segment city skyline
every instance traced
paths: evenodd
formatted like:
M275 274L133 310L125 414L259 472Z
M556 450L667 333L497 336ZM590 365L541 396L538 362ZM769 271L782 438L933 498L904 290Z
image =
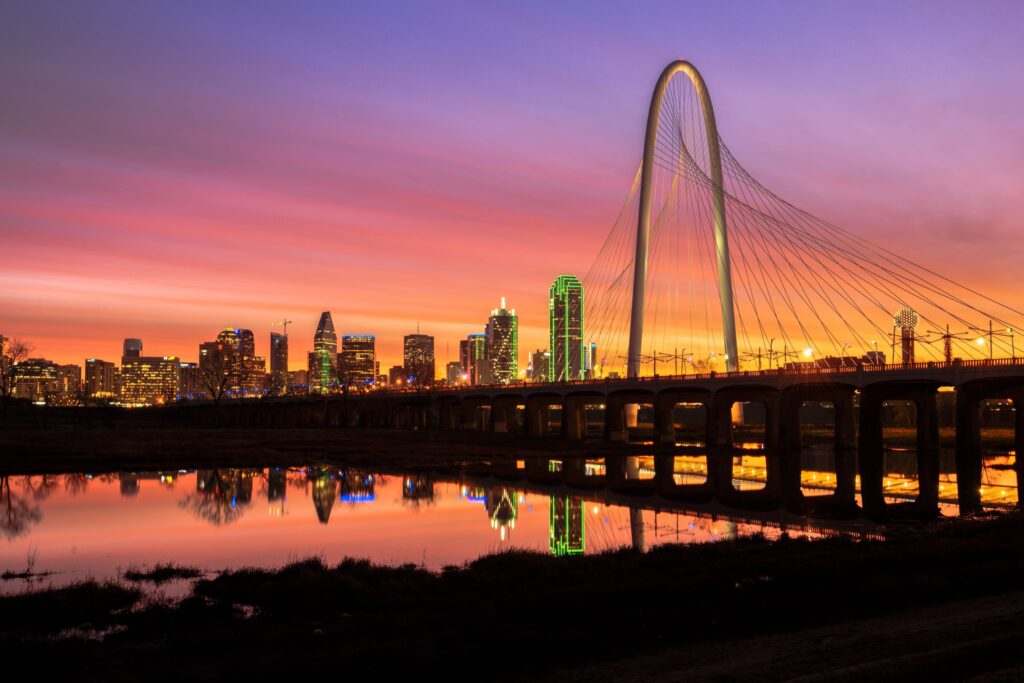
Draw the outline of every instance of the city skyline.
M1019 214L1021 174L1015 144L1020 94L1000 86L1024 61L1005 32L1019 24L1020 10L1011 4L964 18L954 4L936 3L926 9L889 8L884 29L861 8L787 13L749 5L740 24L731 8L686 8L702 21L682 21L681 9L660 6L666 28L630 55L591 49L620 27L614 7L599 7L570 52L518 26L541 11L535 7L467 12L439 6L434 17L412 10L393 25L398 41L381 49L351 35L366 75L347 66L348 51L318 42L317 22L333 25L339 11L326 7L296 19L314 39L308 48L289 42L268 55L260 39L280 18L262 6L244 17L140 7L119 14L129 32L109 28L110 5L70 8L60 20L36 5L13 8L0 31L9 50L0 78L20 106L7 112L0 133L4 248L0 261L0 333L32 341L38 354L63 364L119 357L122 338L144 337L148 352L191 360L197 342L227 325L255 330L258 355L266 357L270 321L293 317L292 339L311 339L319 311L332 309L340 332L375 333L382 368L399 362L403 337L417 320L437 340L438 368L457 357L441 353L476 328L497 295L506 295L519 308L521 348L543 348L548 334L543 291L558 272L585 272L620 204L623 186L635 168L643 111L655 69L680 52L699 61L715 93L722 133L773 189L824 216L963 281L986 262L986 291L1015 297L1012 262L1021 255L1011 218ZM417 53L432 97L410 79L392 80L420 22L446 24L460 37L450 53ZM175 64L183 44L201 60L217 54L216 21L242 18L253 31L216 70L197 80ZM482 44L506 46L476 66L450 67ZM239 126L218 87L228 83L248 115ZM39 35L56 31L68 39L48 44L49 66L33 51ZM797 20L805 31L766 38L763 26ZM85 31L109 38L112 52L84 52ZM418 105L413 118L398 107L400 89L409 88ZM251 62L280 71L268 80L245 77ZM376 10L361 7L354 12L370 27L386 22ZM484 70L504 74L510 87L490 86L479 78ZM552 30L577 17L552 9L546 17ZM292 343L289 368L302 369L306 349ZM138 57L130 65L109 58L128 47ZM822 53L819 36L827 32L840 47ZM467 125L452 126L447 117L463 110ZM146 25L168 26L167 37L153 36ZM298 189L288 177L323 180ZM283 262L281 268L250 268L250 263ZM283 172L266 171L261 161L273 161ZM450 259L442 239L459 245ZM870 36L874 50L856 47ZM75 75L93 74L86 86Z

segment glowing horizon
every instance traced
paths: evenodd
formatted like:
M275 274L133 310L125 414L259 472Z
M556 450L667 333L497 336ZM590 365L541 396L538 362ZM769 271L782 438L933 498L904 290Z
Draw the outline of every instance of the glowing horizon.
M199 345L227 326L253 329L258 355L267 356L272 322L290 318L290 368L304 368L320 311L331 310L339 334L375 334L382 372L401 363L401 338L417 329L434 336L437 373L458 356L458 340L480 331L501 296L519 312L520 362L547 345L547 289L558 274L584 276L616 216L642 152L645 111L657 72L675 56L693 58L711 85L721 134L768 186L812 212L963 281L976 281L1013 304L1020 302L1015 270L1024 250L1015 225L1024 208L1022 94L1005 86L1024 64L1012 32L1024 12L1013 4L964 18L953 3L887 10L887 28L874 25L869 10L798 5L788 15L759 5L678 9L667 3L653 11L659 22L621 21L625 6L601 5L585 20L569 9L534 5L497 9L464 6L381 8L310 3L300 13L262 3L243 9L135 7L101 2L55 9L42 3L8 8L0 32L0 84L10 105L0 112L0 334L33 342L37 356L81 365L87 357L118 361L123 338L142 337L146 354L197 360Z

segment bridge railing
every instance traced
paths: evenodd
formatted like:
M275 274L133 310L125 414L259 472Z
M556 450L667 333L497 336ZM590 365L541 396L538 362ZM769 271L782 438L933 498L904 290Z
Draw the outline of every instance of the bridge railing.
M716 372L663 375L650 375L633 378L620 377L585 380L572 380L556 382L529 382L525 380L518 380L505 384L436 387L433 391L455 393L471 390L509 389L515 387L529 388L533 390L546 388L561 389L572 387L643 384L652 382L673 381L687 382L719 379L794 376L829 376L914 370L941 370L959 368L991 368L1024 367L1024 357L972 360L934 361L907 363L868 364L864 363L829 366L817 366L778 368L763 370L743 370L731 372ZM416 391L413 389L402 389L401 391Z

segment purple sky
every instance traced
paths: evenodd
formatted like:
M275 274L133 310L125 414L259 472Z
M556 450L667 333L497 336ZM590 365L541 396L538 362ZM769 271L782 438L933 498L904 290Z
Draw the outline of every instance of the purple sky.
M1024 206L1024 3L809 2L517 3L249 2L32 2L0 4L0 333L32 340L40 354L64 362L117 357L123 336L143 337L147 352L195 359L197 345L227 325L253 328L263 354L270 322L286 316L295 321L292 366L300 368L320 311L331 309L340 333L377 333L384 367L399 360L401 336L420 325L437 337L438 360L467 333L478 331L502 295L521 313L521 350L546 346L546 289L557 274L586 272L618 211L638 163L650 90L662 66L680 56L695 62L710 85L721 133L738 159L769 188L809 211L965 281L976 281L1018 306Z

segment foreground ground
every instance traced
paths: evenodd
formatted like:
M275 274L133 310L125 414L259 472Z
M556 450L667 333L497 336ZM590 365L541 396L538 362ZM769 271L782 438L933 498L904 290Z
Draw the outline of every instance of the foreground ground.
M622 551L591 557L557 558L536 554L511 553L482 558L470 565L433 574L414 567L384 568L353 560L332 568L312 559L277 570L236 571L197 581L193 595L177 605L139 600L139 583L93 584L0 599L0 644L7 674L48 678L70 672L79 680L263 678L290 679L316 673L392 680L401 677L506 680L537 677L619 680L1015 680L1024 657L1024 602L1020 578L1024 569L1024 515L1015 513L998 518L960 521L901 531L885 542L855 542L841 537L819 541L749 539L703 546L662 546L645 555Z

